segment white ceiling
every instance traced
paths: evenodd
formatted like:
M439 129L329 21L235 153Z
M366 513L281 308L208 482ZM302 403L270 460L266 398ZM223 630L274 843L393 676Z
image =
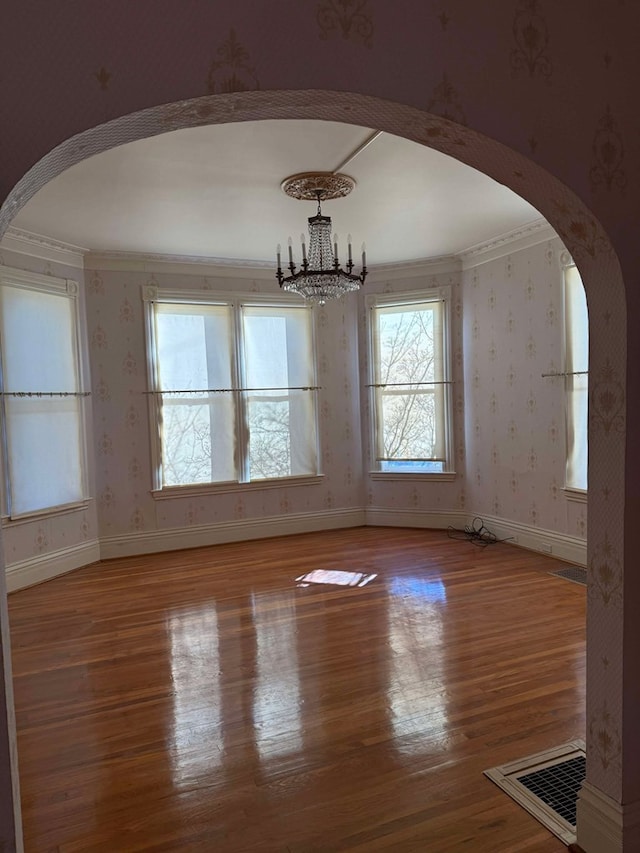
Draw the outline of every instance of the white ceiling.
M307 217L315 214L315 204L288 198L280 188L281 180L294 173L314 170L333 171L372 134L372 130L333 122L284 120L238 123L181 130L118 147L76 165L49 183L24 207L13 222L16 227L91 250L171 254L272 263L276 245L293 236L296 248ZM358 182L351 196L322 205L343 242L351 232L356 250L366 241L369 266L451 255L542 218L538 211L510 190L468 166L424 146L383 133L342 170Z

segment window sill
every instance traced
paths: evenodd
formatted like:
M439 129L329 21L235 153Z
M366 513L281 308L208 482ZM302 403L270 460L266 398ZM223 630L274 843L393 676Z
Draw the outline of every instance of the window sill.
M430 473L420 472L408 472L404 473L398 472L392 472L370 471L368 476L373 480L396 481L433 481L450 482L455 480L457 475L456 472L434 472Z
M588 500L588 490L565 487L561 490L564 492L567 501L584 504L586 504Z
M89 498L75 503L32 512L17 516L4 516L1 520L1 527L7 528L35 522L44 519L63 516L87 510L92 502L93 498Z
M216 484L211 483L183 486L173 486L152 490L151 495L154 500L173 500L177 498L191 498L203 496L267 489L295 487L320 484L323 480L323 475L293 477L273 479L257 480L247 483L228 482Z

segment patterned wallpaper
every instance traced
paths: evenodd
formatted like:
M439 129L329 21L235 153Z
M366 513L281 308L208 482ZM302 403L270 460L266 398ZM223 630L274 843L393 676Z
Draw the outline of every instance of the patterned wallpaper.
M348 301L329 304L318 311L317 322L320 438L324 477L321 484L288 487L243 489L212 495L156 500L151 496L150 454L144 326L141 285L152 283L159 288L256 292L275 290L271 282L237 278L227 279L195 275L86 270L89 350L94 387L93 403L95 427L97 504L101 535L106 537L134 532L185 527L362 505L362 488L357 365L352 356L356 338L356 302Z
M586 537L586 505L567 501L562 490L564 470L563 394L557 380L542 379L540 374L561 369L562 278L558 255L563 245L557 239L460 272L367 283L367 292L400 292L449 286L451 290L455 463L457 476L453 482L381 480L369 478L369 405L367 393L358 393L368 380L364 298L348 299L317 308L317 333L320 435L324 479L317 485L242 490L157 501L151 496L150 450L142 284L174 289L267 292L273 288L271 281L186 274L133 272L89 269L85 273L88 351L92 381L93 453L90 466L94 500L89 511L12 526L5 534L6 556L10 563L93 538L131 533L362 506L382 509L431 512L461 510L492 515L578 537ZM4 252L4 263L76 279L80 271Z
M466 426L466 457L469 503L476 511L586 539L586 504L568 500L563 490L566 452L564 425L564 383L560 379L542 378L542 374L563 371L563 280L559 254L564 248L559 240L549 241L464 271L464 331L466 404L468 416Z
M76 510L53 516L41 516L38 520L11 522L3 528L3 537L5 561L7 566L95 540L98 536L98 530L95 501L91 500L86 509ZM86 356L86 331L84 327L85 304L83 283L84 272L80 269L29 257L24 254L3 250L0 254L0 264L45 275L73 279L79 283L81 324L80 333L84 361L83 368L87 386L91 382L88 360ZM91 412L89 407L87 427L87 448L89 483L89 497L94 495L93 464L93 430Z

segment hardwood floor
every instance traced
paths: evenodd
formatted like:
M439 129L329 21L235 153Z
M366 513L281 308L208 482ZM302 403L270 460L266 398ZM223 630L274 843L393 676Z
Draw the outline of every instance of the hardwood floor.
M104 562L9 596L26 853L97 851L192 851L306 853L313 851L430 851L559 853L567 848L481 774L483 770L584 735L585 646L585 588L548 575L558 562L504 543L481 549L434 531L362 527ZM318 569L374 576L357 587L295 579Z

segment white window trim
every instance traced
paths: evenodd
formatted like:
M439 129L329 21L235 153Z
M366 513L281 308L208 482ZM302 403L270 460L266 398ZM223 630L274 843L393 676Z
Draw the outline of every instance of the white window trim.
M43 517L49 518L56 517L63 517L75 513L86 511L91 505L93 501L92 497L87 497L80 501L62 505L49 509L45 509L26 514L11 517L3 515L0 521L1 528L11 528L34 522Z
M432 482L436 481L449 482L454 481L458 475L455 471L429 472L395 472L391 471L387 472L378 470L369 470L369 478L373 480L394 481L410 481L423 480Z
M304 476L294 476L286 478L256 480L245 483L239 483L234 481L180 486L166 486L161 489L154 489L149 492L154 500L160 501L167 500L173 500L177 498L193 498L213 494L222 494L242 492L255 490L276 489L313 485L321 483L324 478L323 474Z
M564 494L567 501L575 503L586 504L588 501L588 490L584 490L573 487L566 486L561 489Z
M4 396L0 396L0 412L3 425L0 429L2 484L0 499L0 523L4 528L45 517L60 516L87 509L90 503L88 480L87 421L88 392L83 392L86 387L87 372L82 354L82 330L79 297L79 283L73 279L65 279L0 265L0 287L6 285L46 293L54 293L68 297L73 305L74 335L74 349L80 397L80 450L82 498L76 501L17 514L10 512L10 481L7 463L7 441Z
M227 481L187 485L163 486L161 480L161 443L156 396L153 392L157 385L157 370L153 303L196 305L229 305L233 308L234 346L239 348L238 324L242 322L240 309L243 305L273 307L292 306L306 308L311 312L311 324L314 382L317 386L317 349L316 312L309 303L301 303L300 297L287 294L277 295L246 292L237 292L166 289L153 284L144 284L141 289L145 318L145 340L148 387L148 399L152 477L151 497L155 500L167 500L185 497L189 498L207 495L240 492L251 490L296 487L320 484L324 478L321 466L320 431L318 418L319 406L315 406L317 473L306 476L295 476L247 481Z
M369 477L374 480L393 481L453 481L457 477L454 468L454 408L453 403L452 380L451 286L447 285L437 288L388 293L369 293L365 297L368 371L367 380L371 387L375 381L373 331L371 317L374 308L395 305L409 305L433 301L443 301L443 351L444 371L448 385L448 391L445 396L445 444L446 468L440 472L399 472L379 470L375 457L375 448L377 444L377 433L375 397L375 388L368 387L369 411Z

